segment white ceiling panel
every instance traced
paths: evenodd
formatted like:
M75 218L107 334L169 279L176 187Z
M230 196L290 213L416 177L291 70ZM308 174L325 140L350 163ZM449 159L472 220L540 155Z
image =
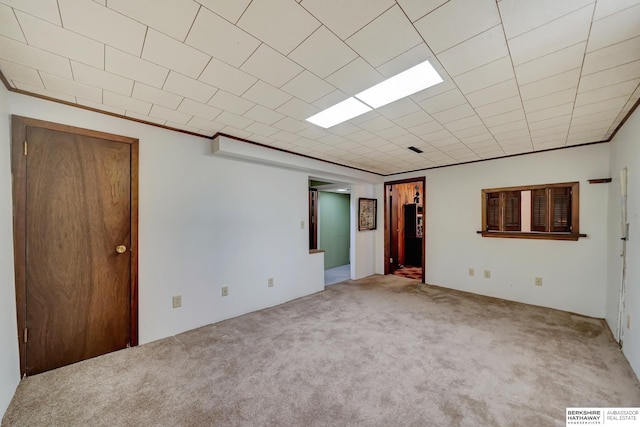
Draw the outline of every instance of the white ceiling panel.
M464 118L452 121L445 124L445 126L449 131L454 132L460 131L466 129L476 127L483 124L480 118L476 115L471 115L473 116L468 116Z
M222 110L211 106L188 99L183 99L177 109L181 112L191 115L200 117L204 119L210 120L214 120L222 111Z
M302 72L303 68L267 45L263 43L259 47L244 63L240 68L244 71L276 87L280 87Z
M45 21L22 12L16 11L16 15L29 45L37 47L59 55L64 56L95 67L104 68L104 45L93 40Z
M7 80L17 80L29 84L37 86L42 86L43 83L37 70L29 67L8 61L2 60L0 58L0 70Z
M158 118L170 121L181 124L186 124L192 117L192 115L174 110L175 109L168 108L158 105L153 105L149 114L149 116Z
M575 100L575 105L579 106L599 102L605 100L622 96L628 96L628 94L633 92L638 86L640 82L640 79L635 79L624 82L589 91L578 93Z
M117 11L174 38L180 41L184 41L192 25L200 6L192 0L108 0L108 7Z
M301 5L342 39L346 39L395 4L393 0L353 0L349 1L339 0L302 0Z
M571 121L572 117L569 113L569 115L559 116L549 119L536 122L529 123L529 129L532 131L546 129L561 126L569 126L572 120Z
M67 102L72 103L76 103L76 97L63 93L49 90L44 88L37 85L32 85L18 81L14 81L17 89L28 92L43 96L61 100Z
M591 29L587 51L591 52L635 37L640 36L640 5L638 5L606 17L593 23Z
M373 66L376 67L421 43L422 39L411 23L407 20L405 15L398 6L394 6L346 40L347 44L352 48L366 61Z
M466 98L471 105L476 108L502 100L519 95L519 89L514 78L483 89L474 92L466 95Z
M583 76L580 81L578 92L583 92L619 83L640 77L640 60L632 62L595 73Z
M416 21L434 10L444 4L450 0L397 0L397 3L400 5L411 21Z
M638 0L599 0L596 2L596 6L594 14L594 21L600 20L605 17L623 10L630 7L634 6L638 4Z
M214 122L195 115L187 122L186 126L209 131L210 132L216 132L220 130L223 125Z
M276 109L287 101L293 97L289 94L262 81L258 80L255 84L248 89L242 96L244 98L256 103L272 109Z
M570 103L575 100L577 88L573 87L565 90L523 101L524 109L529 113L563 104Z
M271 125L285 117L284 115L264 107L260 105L256 105L243 115L248 118L264 124Z
M288 116L292 118L300 120L304 120L320 111L319 108L303 101L297 98L293 98L288 101L279 107L276 111L280 113Z
M443 124L457 120L474 115L475 113L474 109L467 103L445 110L437 112L432 114L433 118Z
M192 79L174 71L171 71L168 76L162 89L168 92L183 96L202 103L207 103L217 91L217 89L207 84L194 79Z
M636 38L624 41L589 53L585 56L582 74L586 75L590 74L634 61L640 59L640 36Z
M257 122L255 122L248 126L244 130L258 135L268 137L275 134L279 132L279 129Z
M106 71L125 77L145 83L158 88L162 87L168 75L169 70L135 56L126 53L106 46L105 67Z
M527 84L520 87L520 92L523 100L529 100L534 98L551 94L565 90L573 87L577 87L580 75L580 69L577 68L572 70Z
M514 78L514 71L509 55L485 65L459 75L454 78L455 82L463 93L470 93L507 80Z
M347 45L333 34L326 27L322 26L311 35L287 56L318 76L324 78L346 65L357 57L356 53Z
M583 116L612 110L616 110L618 111L623 108L628 99L627 95L624 96L605 100L599 102L582 105L574 108L573 116L577 118Z
M227 111L223 111L220 115L216 117L216 122L241 129L243 129L253 123L253 120L231 113Z
M410 128L428 122L433 121L433 118L427 113L421 109L414 112L394 119L393 118L394 122L406 128Z
M2 0L3 3L17 10L20 10L29 14L50 22L59 26L61 25L60 17L57 0Z
M467 100L461 92L457 89L454 89L434 96L419 102L419 105L426 110L430 115L440 111L446 110L459 105L466 104Z
M510 39L562 17L572 12L594 3L594 0L536 0L535 3L527 0L500 0L498 3L503 21L506 35Z
M534 123L540 121L549 119L554 117L566 115L571 114L573 109L573 103L567 103L545 109L538 110L527 114L527 119L529 123Z
M244 63L249 57L258 47L262 43L254 37L230 23L226 20L205 8L201 8L186 39L185 43L203 52L205 52L229 64L237 67Z
M132 97L141 100L156 104L172 109L176 109L183 99L183 97L138 82L136 82L134 86Z
M142 54L142 58L159 65L176 71L192 78L197 78L202 72L211 59L209 55L203 53L198 50L179 42L172 38L149 28L146 38Z
M125 116L126 111L123 109L109 106L102 103L92 101L83 99L78 97L77 99L77 103L84 106L100 111L105 111L109 113Z
M52 73L63 77L72 78L71 68L69 60L61 56L53 54L6 37L0 36L0 58L12 62L23 65L27 67Z
M408 98L403 98L403 99L393 102L382 107L378 108L379 113L384 116L390 119L394 120L400 117L402 117L415 112L424 112L420 106L415 103L412 99Z
M241 115L253 107L255 103L222 90L218 90L211 98L208 102L209 105L228 111L237 115Z
M338 70L327 77L326 80L331 83L336 87L349 94L354 95L384 80L384 77L362 58L358 58Z
M506 99L482 106L475 109L476 112L482 119L510 112L516 110L521 110L523 107L522 102L519 96L513 96Z
M593 4L583 8L534 29L509 40L509 46L514 65L519 65L540 57L587 40L590 28L593 9Z
M86 65L75 61L71 61L71 64L75 81L125 95L127 96L131 95L134 83L133 80Z
M12 8L2 4L0 4L0 35L8 37L22 42L26 42L25 38L19 25L16 17Z
M104 90L103 93L103 103L110 106L123 109L127 111L132 111L136 112L140 114L148 115L151 109L152 105L151 103L139 100L126 96L116 93Z
M132 111L128 111L124 114L128 117L130 117L141 121L153 123L163 126L164 126L167 121L167 120L158 117L154 117L147 115L140 114Z
M452 0L415 22L416 27L428 45L436 54L461 43L499 24L500 20L495 0Z
M332 85L321 79L308 71L304 71L298 75L282 87L283 90L309 103L311 103L333 92L335 89Z
M503 57L509 53L502 28L498 25L439 54L438 58L441 63L449 74L454 77L456 76L487 64Z
M427 60L429 60L432 65L445 81L448 77L448 76L426 44L420 43L414 47L400 54L392 59L377 67L376 66L377 71L386 77L390 77L393 76Z
M212 58L198 80L209 84L217 88L222 89L231 93L239 96L256 83L257 79L240 70L214 58Z
M80 97L91 101L98 102L102 102L102 90L97 88L51 74L41 72L40 74L43 82L46 89L76 97Z
M232 23L236 23L251 1L252 0L195 0L199 3Z
M273 126L279 129L294 133L296 133L308 128L311 126L310 123L299 120L293 119L290 117L286 117L281 120L275 123Z
M580 42L580 43L522 64L515 67L515 70L519 85L524 85L552 76L566 72L573 69L580 68L583 64L586 42Z
M147 28L146 26L113 10L88 0L58 0L64 28L79 33L116 48L134 55L139 56L141 52ZM119 31L112 31L115 27Z
M241 28L285 55L289 54L292 50L313 33L321 24L310 14L298 4L287 0L253 0L240 19L237 24Z

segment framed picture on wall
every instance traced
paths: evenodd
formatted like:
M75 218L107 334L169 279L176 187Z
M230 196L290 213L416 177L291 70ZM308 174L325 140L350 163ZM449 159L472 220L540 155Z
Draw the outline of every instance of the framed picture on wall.
M377 204L377 199L359 198L359 209L358 213L359 223L359 231L368 230L376 230Z

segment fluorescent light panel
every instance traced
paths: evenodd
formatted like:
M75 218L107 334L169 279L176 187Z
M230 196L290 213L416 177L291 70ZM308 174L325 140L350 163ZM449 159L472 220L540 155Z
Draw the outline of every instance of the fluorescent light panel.
M444 81L429 62L425 61L380 83L345 100L306 119L310 122L324 128L328 128L343 122L367 112L408 96Z
M328 128L372 110L370 107L352 97L351 97L308 118L305 120L324 128Z

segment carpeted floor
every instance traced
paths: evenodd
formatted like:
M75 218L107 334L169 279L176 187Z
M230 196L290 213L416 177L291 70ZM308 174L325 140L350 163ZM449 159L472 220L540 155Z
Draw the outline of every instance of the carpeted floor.
M24 379L3 419L2 426L436 426L565 426L565 407L640 407L640 384L601 321L552 310L438 288L391 275L346 282L328 287L324 292L145 345L121 351Z

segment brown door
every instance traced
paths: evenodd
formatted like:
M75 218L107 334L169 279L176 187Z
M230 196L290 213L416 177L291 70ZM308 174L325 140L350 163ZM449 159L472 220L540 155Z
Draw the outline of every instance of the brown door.
M27 149L22 154L24 181L16 185L23 190L24 206L17 205L24 220L24 255L15 262L24 262L24 317L19 329L23 328L24 351L22 355L25 374L32 375L127 347L135 344L135 291L133 247L135 242L132 224L135 218L132 200L136 180L132 178L132 162L138 145L111 139L109 135L87 132L77 133L77 129L22 122L15 131L24 133Z

